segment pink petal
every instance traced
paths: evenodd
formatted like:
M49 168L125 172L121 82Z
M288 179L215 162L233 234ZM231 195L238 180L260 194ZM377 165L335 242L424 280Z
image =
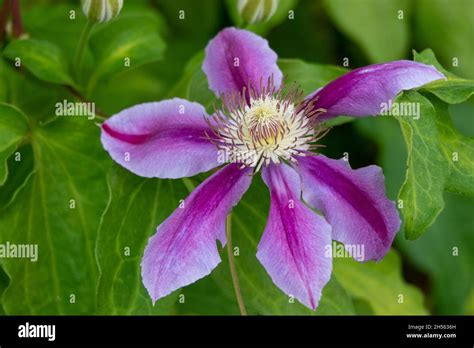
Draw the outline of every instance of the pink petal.
M209 42L205 52L205 59L203 65L203 69L207 77L210 88L219 97L235 92L242 93L244 87L247 88L249 84L258 90L261 82L266 85L269 78L273 76L275 88L280 86L282 78L282 73L277 65L277 54L268 46L268 41L249 31L233 28L226 28L218 33L216 37Z
M149 239L142 261L142 280L154 302L158 299L209 274L221 261L217 248L216 240L220 240L221 244L225 246L226 240L225 233L226 217L249 187L252 179L250 170L246 169L242 170L235 164L230 164L214 174L197 187L184 201L184 207L180 207L157 228L156 234Z
M199 104L176 98L175 99L151 103L140 104L124 110L108 119L102 126L101 140L104 147L115 161L135 174L146 177L177 178L192 176L201 172L207 171L219 165L217 148L208 139L206 134L213 134L205 120L208 115L203 107Z
M364 248L364 256L362 261L372 259L381 260L389 250L394 238L400 227L400 219L394 203L386 197L384 185L384 178L381 168L373 165L359 169L353 171L347 161L330 159L322 155L307 157L299 157L298 161L300 174L302 179L303 197L308 204L321 211L331 226L333 239L348 245Z
M286 293L293 296L309 308L315 309L319 301L323 288L330 278L332 269L331 246L331 228L325 220L313 212L300 201L301 185L298 174L291 168L283 164L278 166L273 165L263 169L263 178L271 192L271 200L270 211L266 228L258 247L257 257L269 274L276 285Z
M328 111L318 118L324 120L338 115L359 116L377 115L381 113L383 103L393 102L396 97L401 91L416 88L433 81L445 78L435 67L411 61L403 60L386 63L371 65L354 70L338 78L319 90L310 95L307 99L314 102L314 108L323 108Z

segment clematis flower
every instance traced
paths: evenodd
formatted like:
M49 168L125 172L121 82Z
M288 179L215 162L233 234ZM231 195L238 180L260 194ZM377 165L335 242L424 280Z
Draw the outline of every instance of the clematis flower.
M358 116L378 115L382 103L395 98L400 91L418 87L445 77L433 67L410 61L399 61L373 65L351 71L304 98L298 89L285 89L282 85L282 74L277 65L277 56L266 40L248 31L228 28L221 31L207 46L203 66L210 87L221 100L222 106L212 115L208 115L202 105L177 98L159 102L136 105L113 116L102 125L101 142L115 161L132 172L143 177L176 178L188 177L222 166L194 190L184 201L184 207L178 208L157 229L156 234L149 239L142 261L142 280L153 302L209 274L221 261L217 247L217 239L224 246L226 242L225 225L226 217L248 189L255 174L260 172L270 192L270 209L267 224L258 246L257 257L277 286L286 293L292 295L309 308L316 309L323 288L331 277L332 259L324 253L334 240L351 245L364 245L365 260L381 260L389 250L401 223L395 205L386 196L382 169L374 165L354 170L346 161L328 158L311 150L318 148L317 140L324 134L320 128L321 121L340 115ZM222 153L228 163L223 166Z

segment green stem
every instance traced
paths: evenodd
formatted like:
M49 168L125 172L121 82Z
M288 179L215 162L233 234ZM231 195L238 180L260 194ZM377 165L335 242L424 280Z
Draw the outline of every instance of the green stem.
M240 288L237 272L234 260L232 243L231 220L231 213L227 216L226 225L226 235L227 249L230 269L231 275L240 312L242 316L246 316L247 314Z
M77 79L80 75L80 73L82 66L83 61L85 54L87 44L91 31L95 23L91 21L87 21L87 22L82 32L76 51L74 61L74 67Z

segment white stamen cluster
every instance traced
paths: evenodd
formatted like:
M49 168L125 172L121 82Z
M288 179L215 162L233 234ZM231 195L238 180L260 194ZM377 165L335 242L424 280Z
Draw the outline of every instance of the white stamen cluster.
M223 97L223 107L217 110L210 124L215 134L213 141L218 147L220 151L224 151L228 162L241 163L245 166L252 167L257 171L264 165L268 166L271 162L278 164L282 161L292 161L294 155L304 156L311 150L321 145L313 144L326 133L315 130L314 125L314 118L326 110L320 109L312 111L314 105L300 102L302 94L297 88L283 95L281 88L276 91L271 80L267 86L259 88L258 92L254 89L249 88L242 94Z

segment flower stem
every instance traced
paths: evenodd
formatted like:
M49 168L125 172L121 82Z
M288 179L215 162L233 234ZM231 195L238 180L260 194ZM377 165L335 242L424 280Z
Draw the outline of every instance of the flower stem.
M229 263L233 284L235 291L236 297L239 307L240 312L242 316L246 316L247 314L240 288L237 272L234 260L233 251L232 241L231 220L231 213L227 216L226 225L226 230L227 248Z
M13 0L11 1L12 9L12 15L13 33L13 37L15 38L19 38L23 33L23 27L20 7L19 0Z
M95 23L91 21L87 21L87 22L82 32L76 51L74 61L74 67L76 75L78 78L82 67L82 63L84 58L85 53L88 40L92 29Z

